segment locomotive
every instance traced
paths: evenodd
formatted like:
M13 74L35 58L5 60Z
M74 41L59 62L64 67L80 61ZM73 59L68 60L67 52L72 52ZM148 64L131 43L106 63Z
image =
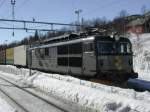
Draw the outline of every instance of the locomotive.
M24 63L25 61L27 66L33 69L37 69L39 70L51 72L71 75L81 77L91 78L92 77L118 81L127 80L130 78L137 78L138 74L134 72L133 67L133 58L132 45L129 39L128 38L120 37L103 36L98 34L87 35L85 34L72 34L68 35L65 35L57 37L51 38L45 42L44 43L44 44L32 47L31 48L27 47L24 49L24 53L19 53L19 50L17 50L18 56L25 55L27 56L21 56L25 58L19 58L22 60L24 59ZM15 65L22 65L21 62L17 61L18 63L13 62L12 64ZM15 53L16 52L12 53L16 56L17 60L19 59ZM6 62L7 62L7 59L5 58ZM6 64L10 64L11 63L6 63ZM7 54L6 52L6 56L7 58Z

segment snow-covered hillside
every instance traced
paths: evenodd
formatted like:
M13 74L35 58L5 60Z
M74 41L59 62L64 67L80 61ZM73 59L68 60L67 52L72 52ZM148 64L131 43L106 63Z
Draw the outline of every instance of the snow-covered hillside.
M137 35L135 34L131 34L129 37L133 45L134 59L134 69L137 73L138 71L139 77L139 79L149 80L150 82L150 33L145 33L147 34L141 34Z

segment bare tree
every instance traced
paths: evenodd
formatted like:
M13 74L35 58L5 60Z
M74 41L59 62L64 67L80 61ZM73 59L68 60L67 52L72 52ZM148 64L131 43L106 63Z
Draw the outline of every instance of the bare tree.
M144 14L147 12L146 6L144 4L141 8L141 13Z
M122 18L129 16L129 13L125 10L121 10L119 14L119 17Z

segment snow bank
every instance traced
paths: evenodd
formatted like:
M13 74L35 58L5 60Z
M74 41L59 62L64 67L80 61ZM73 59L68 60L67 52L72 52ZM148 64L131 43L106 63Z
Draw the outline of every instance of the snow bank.
M54 94L60 97L62 97L66 99L68 99L74 102L79 103L82 105L92 108L101 112L110 111L114 111L114 112L118 111L125 112L136 110L144 112L144 111L146 112L150 111L150 109L146 107L149 107L150 105L146 103L150 101L144 101L142 100L144 99L146 100L146 98L143 98L141 100L137 100L134 95L137 93L133 93L135 94L130 93L132 97L128 97L111 92L107 92L100 89L88 87L89 86L80 85L64 81L61 81L57 79L49 78L45 78L44 76L40 75L33 81L33 85L49 93ZM137 94L140 96L142 95Z
M83 106L102 112L107 112L109 111L114 112L118 111L119 112L126 112L135 111L146 112L150 111L150 100L150 96L149 92L146 92L140 93L130 89L122 89L117 87L113 87L104 85L82 80L68 76L64 76L57 74L50 74L44 73L37 71L32 71L33 76L29 76L29 70L27 69L19 69L13 66L8 66L0 65L0 71L5 71L0 73L12 79L16 80L16 82L22 82L31 85L44 91L50 94L53 94L59 97L69 100L73 102L78 103ZM8 73L3 73L6 72Z
M0 97L0 112L16 112L16 110L7 103L4 99Z
M139 79L147 80L150 81L150 33L145 33L147 34L138 34L140 35L131 34L129 37L133 45L134 58L133 62L134 60L134 68L137 73L138 71L139 77Z

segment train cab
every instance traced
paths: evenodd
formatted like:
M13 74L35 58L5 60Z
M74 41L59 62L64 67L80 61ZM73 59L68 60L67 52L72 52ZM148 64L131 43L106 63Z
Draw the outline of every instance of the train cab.
M126 79L130 78L137 78L137 73L134 72L133 67L133 58L132 45L129 39L121 37L117 39L109 37L102 36L100 37L96 37L95 42L96 60L97 76L108 78L112 78L113 80L122 79L128 80Z

